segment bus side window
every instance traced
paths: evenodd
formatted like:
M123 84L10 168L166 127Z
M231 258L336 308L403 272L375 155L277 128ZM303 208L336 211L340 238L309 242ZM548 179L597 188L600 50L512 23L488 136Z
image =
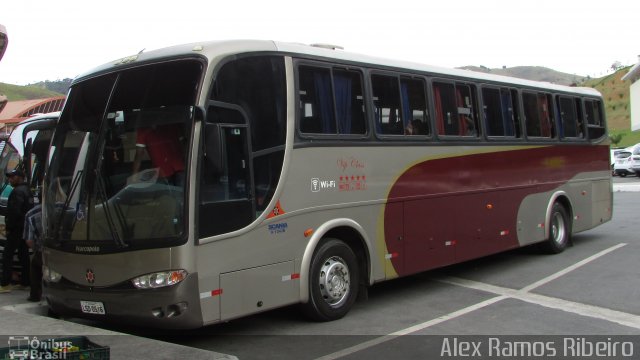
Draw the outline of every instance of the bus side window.
M505 128L505 136L512 136L519 138L523 135L520 126L519 99L516 89L502 88L500 91L503 117Z
M579 111L577 105L581 105L572 98L563 96L558 96L557 98L558 110L560 118L560 134L562 138L578 138L582 137L582 132L580 129L581 122L579 118Z
M501 102L500 90L493 88L483 88L482 91L483 109L487 134L489 136L505 136L505 121L504 116L506 115Z
M301 109L300 110L300 130L302 133L323 134L336 134L335 117L335 110L333 106L331 83L331 75L329 69L304 66L299 66L299 92Z
M359 72L338 68L329 69L320 67L299 66L299 96L300 132L308 134L366 134L366 126L361 76Z
M589 139L597 139L605 135L605 126L602 114L601 102L596 100L585 100L584 102L587 127L588 129L588 135Z
M523 101L527 134L528 137L554 138L556 133L554 118L551 112L552 109L550 107L552 103L551 95L543 93L537 93L523 92Z
M394 76L376 75L372 75L371 78L376 116L375 120L377 133L384 135L400 135L404 134L404 124L405 120L403 114L401 114L400 97L398 78Z
M469 136L478 137L478 125L476 121L477 117L475 113L476 105L476 99L474 86L465 84L456 84L456 100L459 125L459 133L456 135L465 136Z
M401 78L400 86L403 112L405 121L404 125L405 129L405 135L430 135L428 112L426 100L425 84L423 80L403 78Z

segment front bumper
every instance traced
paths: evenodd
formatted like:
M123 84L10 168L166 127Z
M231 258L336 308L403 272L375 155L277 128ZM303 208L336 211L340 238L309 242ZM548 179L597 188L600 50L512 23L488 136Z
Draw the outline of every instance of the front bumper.
M65 317L73 317L84 318L93 320L131 324L138 326L171 329L186 329L202 327L203 325L198 288L198 274L189 274L186 279L176 285L155 289L148 289L144 290L119 286L103 288L95 288L74 284L63 278L59 283L44 282L43 289L44 296L52 312ZM79 301L92 301L104 303L105 315L82 313Z

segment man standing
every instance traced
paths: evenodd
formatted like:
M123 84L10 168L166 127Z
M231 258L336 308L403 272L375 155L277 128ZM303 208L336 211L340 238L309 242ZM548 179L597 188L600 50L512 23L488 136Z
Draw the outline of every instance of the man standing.
M30 295L27 300L33 302L37 302L41 300L42 292L42 278L43 274L42 267L42 249L43 245L42 232L42 221L41 216L42 208L40 204L40 196L37 196L37 204L30 210L26 213L25 218L24 232L23 237L26 243L33 251L33 255L30 266L30 283L31 287L30 291Z
M21 289L25 289L29 287L30 272L29 265L29 254L27 246L22 237L24 228L25 214L30 210L33 205L33 200L29 187L24 180L24 173L17 168L6 173L7 178L13 189L8 199L7 206L7 214L5 218L7 238L6 244L4 248L2 270L2 276L0 284L0 293L6 293L11 292L12 288L11 283L12 274L13 256L17 249L22 270L21 279L21 284L15 288Z

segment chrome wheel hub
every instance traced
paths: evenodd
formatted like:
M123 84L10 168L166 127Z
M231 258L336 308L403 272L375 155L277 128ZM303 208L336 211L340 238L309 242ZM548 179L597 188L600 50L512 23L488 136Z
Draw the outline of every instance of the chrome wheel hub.
M555 213L552 219L551 230L551 235L554 242L558 244L562 244L565 240L565 234L566 230L564 221L562 215L559 213Z
M350 291L350 276L348 267L343 259L337 256L333 256L325 261L320 270L319 279L319 285L322 297L330 306L335 308L339 307L345 302Z

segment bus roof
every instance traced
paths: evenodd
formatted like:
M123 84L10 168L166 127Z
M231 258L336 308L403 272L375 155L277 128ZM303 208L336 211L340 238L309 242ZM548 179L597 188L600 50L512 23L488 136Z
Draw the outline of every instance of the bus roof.
M142 51L138 54L130 56L107 63L79 76L74 82L81 81L86 78L98 73L113 71L117 67L135 63L150 62L158 59L182 56L191 54L205 56L211 62L221 59L227 56L253 52L281 52L287 54L293 54L361 64L366 66L395 68L429 73L435 76L439 75L470 79L476 81L518 85L522 86L594 96L602 96L596 89L582 87L573 87L545 82L535 81L505 76L484 73L461 69L456 69L427 65L406 61L381 58L335 49L340 47L321 45L317 46L311 45L263 40L229 40L225 41L211 41L179 45L146 52Z

